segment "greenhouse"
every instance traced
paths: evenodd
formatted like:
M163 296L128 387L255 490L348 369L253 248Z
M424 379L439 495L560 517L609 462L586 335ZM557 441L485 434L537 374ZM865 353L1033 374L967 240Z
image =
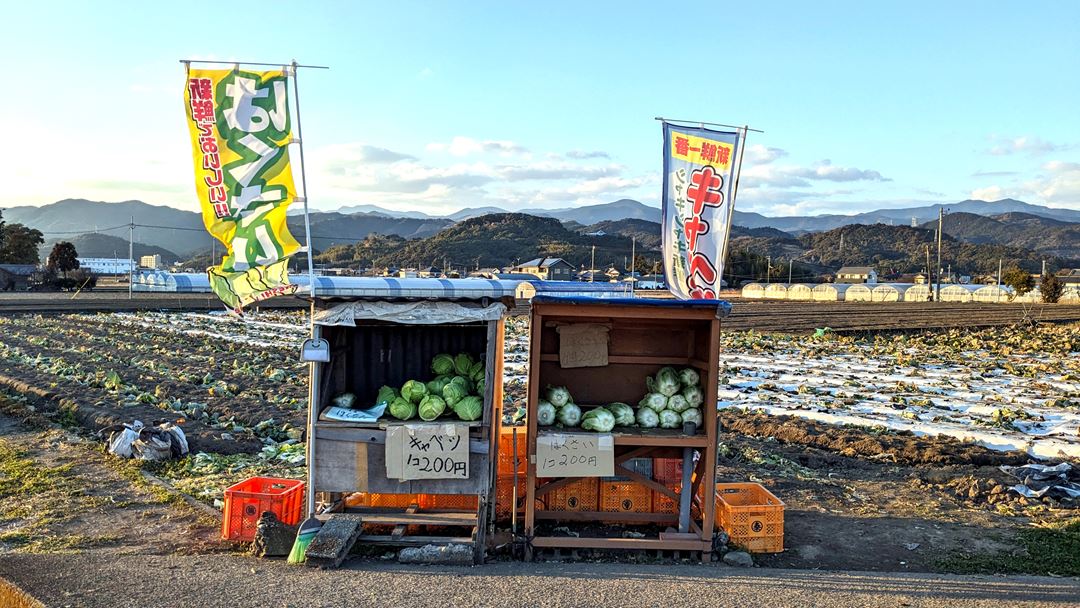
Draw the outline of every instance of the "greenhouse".
M851 284L845 293L844 301L851 301L868 302L872 301L872 294L873 292L870 286L863 284Z
M903 296L903 301L908 302L927 302L931 300L932 286L927 284L915 284L906 289Z
M777 283L774 284L769 284L765 287L764 294L764 298L769 299L787 299L788 288L787 284Z
M974 293L981 287L978 285L956 284L952 284L941 288L940 293L940 301L945 302L972 302Z
M1072 285L1065 288L1059 301L1061 303L1080 304L1080 285Z
M818 301L844 301L846 290L852 285L848 284L834 284L827 283L818 285L813 288L813 300Z
M787 299L805 301L813 300L814 292L811 286L803 284L793 284L788 287L787 295Z
M749 283L742 288L742 298L759 299L764 298L764 286L759 283Z
M981 302L1008 302L1013 301L1013 291L1011 288L997 285L986 285L975 290L972 296L972 301Z
M877 302L893 302L904 301L904 294L912 284L880 284L873 288L871 296L872 301Z

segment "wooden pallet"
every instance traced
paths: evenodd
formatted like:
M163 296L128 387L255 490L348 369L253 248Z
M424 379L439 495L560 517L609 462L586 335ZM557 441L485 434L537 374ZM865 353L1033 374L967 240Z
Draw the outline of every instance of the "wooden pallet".
M486 553L486 538L487 506L483 504L475 511L421 510L414 505L404 509L363 507L349 509L345 515L362 518L363 525L355 544L364 545L411 547L433 545L465 544L473 547L473 559L475 564L482 564ZM445 528L461 531L459 535L445 534ZM390 532L384 533L388 527Z

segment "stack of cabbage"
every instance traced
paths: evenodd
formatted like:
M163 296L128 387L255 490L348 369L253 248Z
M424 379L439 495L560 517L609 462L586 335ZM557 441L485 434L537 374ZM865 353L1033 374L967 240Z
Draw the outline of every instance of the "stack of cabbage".
M685 422L691 422L698 426L702 425L702 414L700 409L704 394L699 384L700 378L698 372L690 367L678 371L670 367L663 367L655 376L646 378L648 394L640 401L636 416L637 423L642 427L681 428Z
M440 354L431 361L431 370L437 376L427 383L417 380L409 380L398 390L385 385L379 390L376 403L387 401L389 414L400 420L409 420L418 415L423 421L433 421L441 416L453 413L462 420L470 421L480 419L483 413L483 394L485 387L485 368L482 362L476 362L467 352L456 355Z
M565 427L577 427L598 432L609 432L616 426L631 426L635 424L634 409L625 403L613 403L606 406L594 408L582 414L580 407L573 403L572 397L565 387L548 387L545 398L538 403L537 414L537 423L541 426L550 426L557 423Z

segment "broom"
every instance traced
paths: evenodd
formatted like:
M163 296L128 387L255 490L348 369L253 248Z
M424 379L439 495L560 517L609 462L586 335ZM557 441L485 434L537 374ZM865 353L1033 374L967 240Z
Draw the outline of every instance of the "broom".
M313 516L305 520L298 529L297 537L287 559L287 563L294 564L300 564L304 562L306 558L306 551L314 538L322 526L322 522Z

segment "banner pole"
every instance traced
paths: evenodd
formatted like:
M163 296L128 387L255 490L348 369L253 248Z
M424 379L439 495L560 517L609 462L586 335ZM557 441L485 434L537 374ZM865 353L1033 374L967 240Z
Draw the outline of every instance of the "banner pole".
M291 65L296 109L296 129L300 159L301 186L304 192L303 200L304 208L304 221L309 282L309 294L313 302L316 294L316 288L313 267L313 249L310 226L309 209L306 181L306 163L304 155L304 139L302 133L300 105L298 86L298 63L294 60Z
M731 227L733 220L733 215L739 184L747 136L748 126L744 125L739 143L738 158L736 169L735 181L729 203L727 223L725 227L724 248L721 258L721 263L727 268ZM723 279L723 273L721 270L721 282ZM734 278L734 274L730 275Z

